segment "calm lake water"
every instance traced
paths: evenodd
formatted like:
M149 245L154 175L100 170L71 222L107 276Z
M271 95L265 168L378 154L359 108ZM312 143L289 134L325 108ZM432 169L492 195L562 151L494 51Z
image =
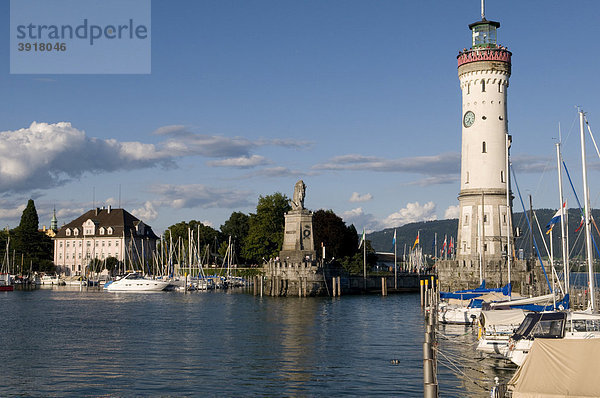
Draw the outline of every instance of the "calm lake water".
M119 294L63 287L0 293L0 318L3 324L0 342L0 396L357 396L422 397L422 346L424 329L418 294L379 296L347 296L339 298L290 298L256 297L241 290L189 293ZM506 380L515 369L504 370L504 361L480 360L474 350L476 337L472 328L449 326L441 328L440 349L452 364L460 364L463 374L458 376L440 363L438 373L441 397L485 397L495 374ZM396 366L390 362L394 359L400 360Z

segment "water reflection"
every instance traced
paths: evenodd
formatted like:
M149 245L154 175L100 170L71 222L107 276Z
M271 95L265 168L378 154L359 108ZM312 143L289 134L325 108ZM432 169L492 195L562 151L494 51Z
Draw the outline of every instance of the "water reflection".
M439 325L439 336L438 377L440 385L440 395L471 398L489 396L490 391L494 384L494 378L498 376L500 383L505 383L512 377L517 367L510 362L498 356L495 357L476 351L477 343L477 328L463 325ZM445 384L450 380L450 385Z

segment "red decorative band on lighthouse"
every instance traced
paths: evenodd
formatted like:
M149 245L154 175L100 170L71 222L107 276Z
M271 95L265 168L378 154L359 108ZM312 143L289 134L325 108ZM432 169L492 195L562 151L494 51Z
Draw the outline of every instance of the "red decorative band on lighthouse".
M502 62L511 63L511 57L512 53L506 49L502 48L492 49L488 48L486 49L473 49L467 50L460 52L457 57L458 63L458 67L464 64L480 61L498 61Z

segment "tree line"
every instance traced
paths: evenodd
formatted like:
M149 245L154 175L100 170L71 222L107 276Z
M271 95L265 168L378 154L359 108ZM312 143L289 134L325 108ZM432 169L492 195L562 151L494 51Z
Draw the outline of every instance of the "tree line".
M209 247L212 258L215 262L225 254L229 238L231 237L236 264L246 265L261 265L270 259L278 256L282 246L285 226L285 213L291 209L287 195L277 193L259 197L255 212L248 214L234 211L218 230L203 224L197 220L183 221L170 226L163 235L166 242L182 242L185 248L188 244L188 229L194 232L194 243L204 247ZM347 226L344 221L331 210L321 210L313 212L313 235L317 259L321 260L322 254L321 245L326 247L326 261L338 264L353 273L362 273L363 261L362 249L359 251L359 238L354 225ZM367 241L368 261L370 266L375 264L374 251Z
M54 272L53 253L53 243L50 237L44 232L39 230L39 221L37 212L34 201L30 199L22 214L19 225L13 229L6 228L0 232L0 254L2 258L0 262L4 267L8 267L8 263L10 263L10 271L19 274L28 274L31 272Z

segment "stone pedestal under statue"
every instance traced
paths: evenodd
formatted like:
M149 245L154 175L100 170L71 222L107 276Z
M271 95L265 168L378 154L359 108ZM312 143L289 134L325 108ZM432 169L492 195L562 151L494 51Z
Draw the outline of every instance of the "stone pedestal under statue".
M274 296L314 296L326 294L326 287L322 267L316 262L316 253L314 249L313 228L313 213L304 208L305 184L301 179L295 185L293 198L290 202L292 209L285 216L285 226L283 242L279 257L264 266L264 271L266 278L266 294Z
M285 215L285 229L283 243L279 258L281 262L295 263L315 260L315 252L314 247L312 222L313 216L312 212L305 209L299 209L297 210L292 210Z

